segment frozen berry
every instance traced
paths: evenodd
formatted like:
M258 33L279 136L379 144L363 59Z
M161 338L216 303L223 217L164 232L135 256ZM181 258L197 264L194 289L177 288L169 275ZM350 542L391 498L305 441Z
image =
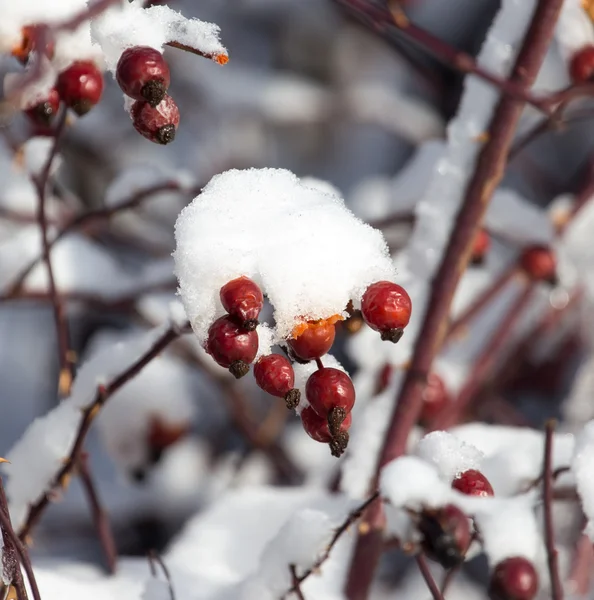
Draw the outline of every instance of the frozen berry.
M382 340L391 341L395 343L401 338L403 331L410 319L412 307L410 298L406 290L397 284L387 281L380 281L369 286L363 295L361 310L365 322L373 329L380 332Z
M532 246L523 250L519 260L520 266L529 277L536 281L542 281L555 284L556 278L556 259L551 249L543 246Z
M488 480L480 471L473 469L469 469L457 476L452 483L452 488L455 489L464 494L472 496L479 496L483 497L488 496L493 496L494 494L493 488Z
M299 404L301 396L299 390L294 388L294 370L289 360L283 356L276 354L270 354L259 359L254 366L254 375L257 385L266 392L274 396L284 398L288 408L294 408Z
M30 120L37 125L44 126L48 126L58 112L60 104L60 97L56 89L51 89L46 98L27 108L26 107L25 113Z
M319 358L328 352L332 346L335 338L335 326L331 321L327 320L316 321L308 322L306 327L295 337L288 340L288 345L296 356L301 359L306 361Z
M153 416L150 421L147 438L150 455L150 460L152 464L156 464L160 459L164 451L188 434L190 427L188 423L176 424L171 424L164 421L157 416Z
M531 600L536 596L538 589L538 575L532 563L525 558L517 556L505 559L496 566L491 577L489 588L489 598L492 600Z
M378 395L382 393L388 386L392 375L393 369L392 365L386 363L382 368L379 373L377 377L375 390L374 391L374 395Z
M258 336L256 331L247 331L241 327L227 315L216 320L209 329L206 350L220 366L225 367L237 378L244 376L249 370L249 365L255 358L258 348Z
M350 413L346 415L343 421L340 423L338 432L333 436L330 430L327 419L318 415L309 405L301 413L302 425L307 434L313 439L319 442L329 444L332 454L338 457L345 451L348 444L349 437L348 432L352 423L352 417Z
M256 328L258 324L258 317L263 305L263 295L261 290L257 284L247 277L243 276L230 281L220 289L220 299L225 310L239 321L245 329L252 330Z
M135 100L146 101L153 107L157 106L164 98L170 83L170 73L169 68L161 52L148 46L137 46L124 50L118 62L116 72L116 80L124 93Z
M422 536L422 548L427 555L447 569L455 567L462 562L471 541L471 531L468 517L455 505L450 504L435 510L427 510L422 513L417 526Z
M570 60L569 69L571 80L576 84L585 83L592 80L594 73L594 46L590 45L584 47L575 53Z
M53 59L55 48L55 42L47 37L46 33L42 31L41 27L37 25L31 25L23 27L21 41L20 45L12 49L12 55L18 59L23 64L27 63L32 51L38 51L42 39L45 39L45 48L43 48L43 52L49 59Z
M477 233L473 243L471 262L476 265L479 265L483 263L486 255L490 248L491 242L490 237L486 230L481 228Z
M450 402L450 398L443 381L441 377L435 373L431 373L428 377L427 382L422 394L422 405L420 418L420 422L425 425L431 422Z
M337 435L340 430L340 426L352 409L355 402L355 390L349 375L338 369L325 367L315 371L309 378L306 384L306 397L312 409L320 416L327 419L331 434Z
M173 141L180 121L179 109L171 96L165 95L164 99L156 107L152 107L147 101L136 101L131 108L131 115L134 127L139 133L152 142L164 145Z
M102 95L104 82L102 73L93 62L86 61L76 61L58 76L57 85L57 89L61 98L67 106L80 116L84 115L92 109L99 101Z

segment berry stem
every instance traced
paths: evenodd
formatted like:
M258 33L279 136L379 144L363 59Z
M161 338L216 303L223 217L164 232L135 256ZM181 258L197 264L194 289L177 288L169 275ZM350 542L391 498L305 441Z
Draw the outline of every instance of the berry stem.
M323 362L322 364L321 358L317 357L315 360L316 364L318 369L323 369L324 367Z
M418 554L416 557L416 561L422 576L425 581L434 600L445 600L438 586L431 573L426 560L423 554Z
M419 416L422 406L422 393L434 359L447 332L447 322L454 293L470 257L473 242L495 188L502 178L507 157L525 102L506 94L500 100L491 119L486 142L477 160L474 173L468 184L460 210L451 231L450 239L435 277L422 326L415 345L410 367L406 375L390 421L378 464L378 471L385 464L404 453L409 434ZM509 79L527 91L534 82L547 51L562 4L562 0L539 0ZM345 593L350 600L363 600L367 597L381 553L381 532L377 535L360 537L353 555ZM380 522L372 522L371 529L378 529ZM381 509L374 517L381 517Z
M214 61L221 65L225 65L228 61L228 56L224 54L220 54L206 53L193 47L186 45L176 41L170 41L165 43L168 46L188 52Z
M555 421L551 420L546 423L545 430L544 460L543 477L543 489L545 542L547 553L547 559L551 583L551 588L552 600L563 600L563 589L559 572L557 551L555 547L553 517L552 513L553 495L553 487L554 481L552 469L552 450L555 425Z

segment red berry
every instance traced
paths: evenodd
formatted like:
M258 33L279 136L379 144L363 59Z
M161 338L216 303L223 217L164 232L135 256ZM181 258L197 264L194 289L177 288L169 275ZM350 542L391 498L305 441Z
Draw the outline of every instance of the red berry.
M427 555L447 569L452 568L463 562L465 554L471 542L471 531L468 517L455 505L450 504L442 508L434 510L427 510L422 513L417 526L422 536L422 548Z
M249 370L249 365L255 358L258 348L258 336L256 331L247 331L241 327L227 315L216 320L209 329L206 350L220 366L225 367L237 378L244 376Z
M584 83L592 80L594 73L594 46L590 45L584 47L573 55L570 61L569 70L571 80L576 84Z
M276 354L270 354L259 359L254 366L254 375L257 385L266 392L274 396L284 398L288 408L295 408L299 403L301 397L299 390L294 388L294 370L289 360L283 356Z
M48 126L58 112L60 103L60 97L56 89L51 89L47 97L43 100L29 107L25 111L25 113L30 120L34 123L41 126Z
M57 89L61 98L69 108L71 108L80 116L84 115L94 106L98 103L102 95L104 82L102 73L93 62L85 61L77 61L60 74L57 81Z
M386 362L382 368L379 373L377 379L376 386L374 391L374 395L378 395L384 391L388 387L393 370L393 366Z
M220 299L225 310L232 316L237 318L244 328L251 330L256 328L258 324L258 317L263 305L263 295L258 285L249 278L242 276L231 281L224 285L220 291Z
M432 372L428 377L427 384L423 392L423 401L420 418L420 422L424 424L430 423L447 405L450 401L450 397L440 376Z
M536 281L543 281L551 283L555 283L556 279L556 259L551 249L543 246L532 246L523 250L519 260L520 266L530 278Z
M369 286L363 295L361 309L364 320L372 329L381 332L381 339L396 343L401 338L403 331L410 319L412 307L411 300L406 290L397 284L387 281L380 281Z
M466 495L483 497L488 496L493 496L494 494L493 488L488 480L479 470L469 469L456 477L452 483L452 488Z
M319 415L327 418L334 409L342 409L345 414L351 411L355 402L355 390L352 382L349 376L339 369L325 367L315 371L309 378L306 385L306 396L313 410Z
M147 101L136 101L131 108L131 114L134 128L142 135L149 140L156 143L164 145L173 141L180 121L179 109L172 97L166 94L161 103L154 108Z
M190 429L189 423L175 424L170 424L162 420L157 416L153 416L150 421L147 437L148 446L150 454L150 462L156 464L160 459L165 450L187 435Z
M316 441L329 444L332 454L337 457L341 456L347 448L349 439L348 431L352 423L352 416L349 412L344 418L334 429L334 436L331 430L328 419L320 416L315 412L311 406L307 406L301 413L302 424L304 429L309 436Z
M492 575L489 587L489 598L492 600L531 600L536 596L538 589L538 575L532 563L523 557L512 557L504 560L496 566Z
M160 51L147 46L137 46L124 50L118 62L116 72L116 80L124 93L135 100L146 101L153 107L157 106L164 98L170 83L170 73L169 68Z
M305 329L297 336L288 340L288 344L295 355L299 358L306 361L319 358L328 352L332 346L335 338L335 327L333 323L328 320L322 320L307 323Z
M478 232L474 240L471 258L472 263L476 265L482 264L488 251L489 251L491 243L490 237L486 230L481 228Z

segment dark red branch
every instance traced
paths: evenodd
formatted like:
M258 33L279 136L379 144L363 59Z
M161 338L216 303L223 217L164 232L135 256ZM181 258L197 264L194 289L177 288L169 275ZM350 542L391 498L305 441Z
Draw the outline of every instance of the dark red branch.
M434 600L445 600L437 584L431 574L430 570L428 566L425 558L423 554L416 555L416 561L420 571Z
M301 585L299 579L297 575L295 564L291 564L289 567L290 572L292 581L292 588L295 594L299 600L306 600L303 592L301 589Z
M170 572L167 566L160 555L154 550L150 550L148 554L149 563L153 577L156 577L156 570L154 565L157 564L160 568L164 576L168 586L169 596L170 600L176 600L176 596Z
M545 428L545 440L543 478L543 497L545 540L547 555L547 559L551 583L551 588L552 600L563 600L563 589L559 573L558 558L558 554L555 547L553 517L552 513L553 507L553 487L554 481L552 467L553 458L552 451L554 433L555 425L554 421L548 421Z
M229 59L226 54L206 53L202 51L191 46L186 45L175 41L170 41L165 44L169 46L178 49L203 57L214 61L221 65L226 65Z

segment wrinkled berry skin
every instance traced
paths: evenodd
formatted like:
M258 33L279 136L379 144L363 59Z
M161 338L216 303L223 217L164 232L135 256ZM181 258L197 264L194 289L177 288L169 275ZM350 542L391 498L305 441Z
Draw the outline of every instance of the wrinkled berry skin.
M474 240L471 258L471 262L476 265L479 265L483 263L491 245L491 240L489 235L485 229L481 228L478 232Z
M569 71L572 82L576 84L586 83L586 82L591 81L594 75L594 46L589 45L576 52L572 57L569 66Z
M136 101L131 108L131 115L134 127L142 136L151 141L158 144L164 145L173 141L180 121L179 109L171 96L166 95L158 106L152 107L147 101Z
M471 532L468 517L456 506L451 504L435 510L428 510L423 513L417 527L423 536L422 547L427 556L439 563L446 569L452 568L463 562L465 554L471 542Z
M314 322L308 324L308 327L298 337L290 339L287 342L294 354L299 358L305 361L316 359L321 357L329 351L333 344L335 337L335 325L324 321L318 323Z
M466 495L483 497L495 495L494 494L493 488L488 480L479 470L470 469L465 471L453 480L452 484L452 488Z
M60 74L57 81L57 89L61 98L67 106L80 116L84 115L92 109L99 101L102 95L104 84L103 76L101 72L94 63L87 61L77 61Z
M262 291L257 284L247 277L243 276L230 281L220 289L220 299L223 306L227 312L238 320L244 328L251 329L255 329L258 324L258 318L264 302Z
M361 303L361 312L366 323L373 329L381 333L383 340L397 342L402 335L403 330L409 322L412 309L411 299L405 289L397 284L387 281L380 281L369 286L363 295Z
M169 68L162 54L156 49L145 46L137 46L124 50L118 62L116 72L116 80L124 93L135 100L146 101L153 107L157 106L164 98L170 83L170 73Z
M489 598L492 600L532 600L537 594L539 585L537 572L531 562L523 557L511 557L504 560L497 565L494 570L490 581L489 590Z
M307 434L313 439L321 443L331 443L332 439L333 439L329 429L328 419L320 416L309 406L304 409L301 413L302 425ZM341 431L346 432L350 429L352 422L352 416L349 412L340 426Z
M555 255L550 248L539 246L532 246L524 249L520 257L519 262L520 266L529 277L535 281L539 281L548 282L554 284L556 281L556 269L557 267Z
M432 373L428 377L427 383L422 395L423 401L420 418L420 422L425 425L429 424L447 405L451 401L443 381L439 375Z
M257 353L258 347L258 336L256 331L247 331L243 329L227 315L216 320L209 329L206 350L221 367L232 368L239 362L244 366L240 374L232 373L238 378L246 374L245 367L253 361Z
M28 107L25 111L25 113L30 120L37 125L43 126L49 126L58 112L60 104L60 97L58 91L53 88L45 99L32 106Z
M349 376L339 369L325 367L314 372L309 378L306 385L306 396L313 410L320 416L326 418L333 409L338 408L343 408L348 414L352 409L355 402L355 390L352 382Z

